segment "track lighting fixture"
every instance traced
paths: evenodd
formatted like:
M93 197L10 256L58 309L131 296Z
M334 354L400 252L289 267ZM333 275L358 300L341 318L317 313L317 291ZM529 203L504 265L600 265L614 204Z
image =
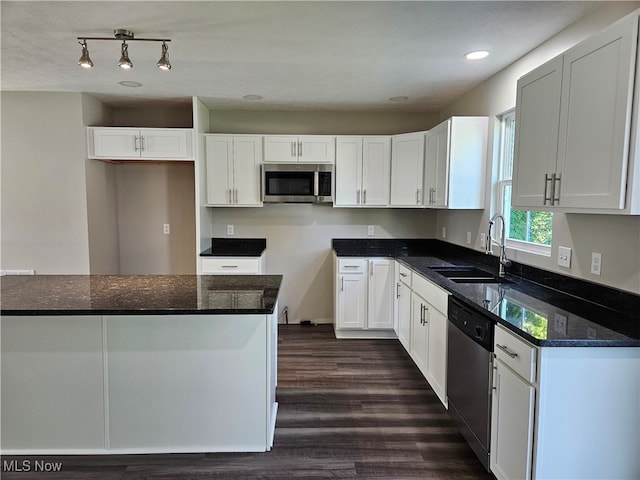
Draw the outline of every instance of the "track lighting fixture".
M128 55L128 42L137 41L145 41L162 42L161 53L160 60L155 64L162 70L171 70L171 65L169 61L168 47L167 43L172 39L142 38L135 38L133 32L125 29L116 29L114 32L114 37L77 37L82 48L82 54L78 62L79 65L85 68L90 68L94 65L89 56L87 40L92 40L122 41L121 50L121 55L118 66L124 69L129 69L133 68L133 64Z

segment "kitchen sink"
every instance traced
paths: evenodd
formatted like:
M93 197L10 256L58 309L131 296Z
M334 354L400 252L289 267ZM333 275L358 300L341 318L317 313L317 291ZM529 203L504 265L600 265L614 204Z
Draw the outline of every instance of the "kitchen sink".
M432 267L431 270L457 283L501 283L505 281L503 278L492 275L492 274L472 266L441 266L437 267Z

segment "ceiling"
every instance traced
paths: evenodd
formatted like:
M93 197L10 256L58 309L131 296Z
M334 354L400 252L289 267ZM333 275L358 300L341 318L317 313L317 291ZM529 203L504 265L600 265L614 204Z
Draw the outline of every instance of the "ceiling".
M209 108L240 109L391 111L436 112L598 6L602 2L546 1L537 2L473 1L304 2L186 1L37 1L1 1L1 90L86 92L111 105L163 102L188 103L192 96L200 96ZM172 38L168 49L173 69L165 73L154 66L161 54L159 42L129 42L129 54L135 68L125 72L116 65L121 53L119 41L87 41L94 68L86 70L76 65L82 51L77 36L111 36L117 27L132 30L138 38ZM480 48L492 52L488 58L472 62L464 59L463 54ZM117 83L125 80L140 82L141 88L125 87ZM245 95L260 95L262 100L245 100ZM409 97L404 101L389 101L398 96Z

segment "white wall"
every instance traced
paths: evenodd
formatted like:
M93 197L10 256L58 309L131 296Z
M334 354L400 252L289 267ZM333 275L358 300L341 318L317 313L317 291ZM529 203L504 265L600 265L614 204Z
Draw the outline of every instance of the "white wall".
M176 165L150 164L116 164L117 216L117 226L119 250L119 274L194 274L196 270L196 259L193 254L193 246L195 245L194 172L193 162L186 162ZM170 234L163 234L163 224L170 224Z
M117 208L116 165L89 159L85 156L85 163L87 195L88 234L90 261L90 274L119 274L119 256ZM112 110L89 95L82 95L83 124L89 126L109 125L111 121Z
M258 237L267 239L266 262L267 273L285 275L279 300L280 307L289 306L289 320L293 323L303 318L321 322L329 322L333 316L333 274L331 240L337 238L432 238L435 225L435 212L419 210L336 208L330 206L277 204L256 208L210 208L209 213L213 226L213 237L225 237L227 224L234 225L235 237ZM375 237L367 237L367 225L374 225Z
M85 169L85 131L82 122L82 109L81 94L38 92L2 92L1 97L1 215L1 268L6 269L35 269L38 274L86 274L90 272Z
M522 252L508 251L510 258L522 263L640 294L640 216L587 215L554 213L552 253L551 258ZM515 106L516 82L519 77L589 36L599 31L639 6L638 2L608 2L604 6L575 23L516 62L483 83L443 110L442 119L454 115L487 115L491 117L489 135L494 140L498 135L498 115ZM472 232L475 248L479 250L478 233L487 231L487 224L490 213L488 209L482 212L460 211L438 211L437 230L440 239L442 227L447 228L447 241L465 246L467 230ZM489 196L493 190L495 171L490 163L497 161L496 142L489 142L488 155L488 172L494 172L488 177L486 205L490 205ZM560 245L573 248L572 264L570 270L557 266L557 249ZM602 252L602 276L595 276L590 273L591 252Z

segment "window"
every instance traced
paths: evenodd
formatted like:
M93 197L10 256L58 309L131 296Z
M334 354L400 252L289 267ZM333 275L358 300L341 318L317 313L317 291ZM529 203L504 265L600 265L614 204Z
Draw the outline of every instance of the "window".
M512 210L511 205L511 189L513 166L515 131L515 111L511 110L500 117L501 130L500 141L500 154L499 177L497 183L497 210L505 217L507 237L506 242L508 247L512 248L550 256L551 252L552 228L552 212Z

